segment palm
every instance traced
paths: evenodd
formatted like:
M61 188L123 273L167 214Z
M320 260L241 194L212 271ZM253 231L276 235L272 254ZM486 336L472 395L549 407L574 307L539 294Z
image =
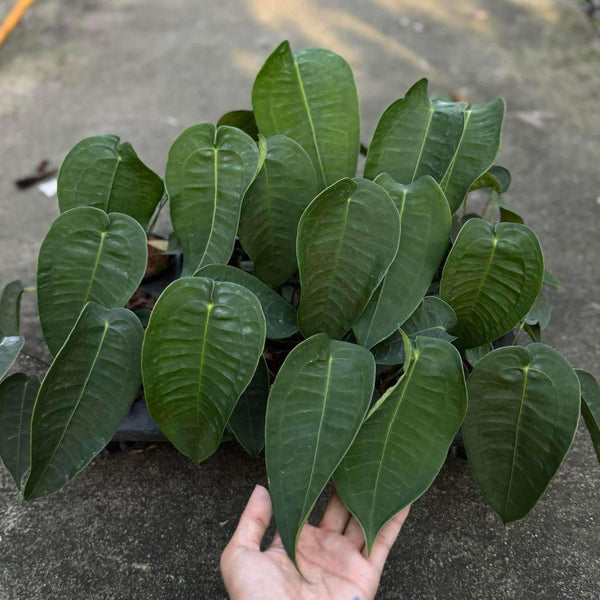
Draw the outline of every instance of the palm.
M266 551L260 552L260 542L271 519L271 506L268 494L264 488L256 488L234 536L223 554L222 567L225 582L232 599L259 600L274 598L281 600L368 600L374 598L385 559L409 510L401 512L382 531L369 558L364 554L364 542L360 528L336 495L332 497L319 527L305 525L300 536L297 551L297 560L301 575L288 557L278 535Z

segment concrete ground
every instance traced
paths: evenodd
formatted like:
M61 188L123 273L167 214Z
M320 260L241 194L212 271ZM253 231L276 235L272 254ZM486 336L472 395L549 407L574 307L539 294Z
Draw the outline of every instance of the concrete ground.
M17 192L12 181L31 172L44 157L57 166L74 143L88 135L114 133L131 142L147 163L162 174L169 145L185 126L217 118L229 109L249 107L252 77L273 46L287 37L295 48L323 45L344 55L354 68L362 104L363 140L367 143L380 112L421 76L428 76L432 90L465 95L474 102L503 94L509 104L500 162L514 173L510 198L540 237L548 265L567 285L567 294L552 294L555 315L546 339L576 365L600 374L600 280L598 271L600 200L600 40L576 4L565 0L230 0L196 2L181 0L38 0L0 51L0 284L18 277L33 286L37 249L56 213L56 200L44 197L36 188ZM231 443L198 469L166 444L140 453L122 452L98 458L76 481L51 498L28 505L19 500L4 469L0 469L0 600L225 599L217 566L220 554L255 483L265 481L263 463L247 457ZM582 430L561 470L531 517L505 530L482 502L465 462L450 458L433 487L415 506L384 572L379 599L591 599L600 596L600 473L586 432ZM31 295L23 303L23 327L29 353L43 353ZM36 363L22 358L19 368L32 371ZM0 15L6 13L13 0L0 0Z

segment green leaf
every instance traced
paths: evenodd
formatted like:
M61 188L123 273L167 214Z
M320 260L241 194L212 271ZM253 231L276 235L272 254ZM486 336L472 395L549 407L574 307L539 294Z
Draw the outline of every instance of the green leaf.
M562 282L547 268L545 268L544 273L543 284L549 287L556 289L560 293L562 293L566 290Z
M299 144L284 136L267 137L267 153L265 162L259 174L248 190L244 198L238 234L242 245L254 262L254 272L261 279L276 288L289 279L297 269L296 248L297 226L302 213L317 194L317 180L312 161Z
M580 411L580 393L578 379L570 365L557 351L546 345L534 343L525 348L518 346L497 349L483 357L474 368L468 380L469 406L463 427L464 442L471 469L485 500L505 523L521 519L529 513L543 493L559 467L574 438Z
M138 319L129 310L121 308L108 309L90 301L85 307L42 382L33 411L31 426L31 471L24 490L24 499L30 500L51 494L73 479L111 440L130 408L140 385L140 353L143 331Z
M542 331L538 322L532 325L525 323L524 328L527 334L533 342L542 342Z
M132 217L117 213L106 214L101 210L91 207L81 207L65 212L56 219L41 246L38 259L37 290L39 315L46 342L52 354L56 354L65 340L87 301L94 301L108 308L124 306L138 286L145 272L147 259L146 235L143 229Z
M22 373L15 373L0 383L0 457L13 478L16 486L20 489L23 476L29 468L30 460L30 435L31 417L39 386L39 381L36 376L29 377Z
M498 198L496 202L499 209L500 221L504 222L519 223L523 225L524 221L520 214L509 204L505 201L500 198Z
M395 332L387 339L375 346L372 350L377 364L384 364L393 365L402 364L405 360L405 353L402 332L404 332L412 342L416 341L417 336L439 338L450 342L457 338L447 333L456 325L456 316L452 308L437 297L429 296L424 298L422 302L406 322L402 325L400 330Z
M24 289L22 282L17 280L9 283L5 286L0 297L0 332L7 336L18 336L19 332L20 310L21 299Z
M318 334L306 340L292 350L277 375L269 396L266 421L266 464L277 527L288 555L294 562L297 538L316 501L356 436L370 403L375 381L375 366L372 355L365 348L345 342L332 341L324 334Z
M100 209L108 213L117 212L129 215L135 219L145 228L148 224L158 203L162 199L164 188L162 179L141 162L130 143L120 143L119 137L112 135L106 135L87 138L78 143L67 155L60 169L57 186L58 201L61 213L76 207L89 206Z
M357 91L351 69L344 59L330 51L321 49L307 49L292 53L289 42L285 41L276 48L262 67L255 80L252 93L252 103L259 130L265 136L283 134L297 142L307 153L312 160L317 176L320 190L342 178L355 176L360 143L359 136L360 124Z
M10 369L18 357L24 343L24 338L17 336L10 336L8 337L0 337L0 379L2 379Z
M217 128L223 125L239 128L257 142L259 134L253 111L249 110L233 110L223 115L217 122Z
M448 450L463 419L467 403L462 363L457 350L445 340L419 337L410 364L397 384L384 394L361 428L357 437L334 476L335 486L344 503L361 525L365 536L367 553L371 551L378 532L396 513L422 495L432 483L445 461Z
M397 253L384 278L354 328L354 332L359 343L369 348L386 338L412 314L425 295L448 247L451 224L451 217L447 202L438 184L430 177L424 177L407 186L396 183L388 174L381 174L374 181L386 190L396 205L400 218L400 241Z
M510 187L511 179L511 175L507 168L497 165L493 165L471 185L469 191L473 191L478 189L489 188L500 194L506 193Z
M480 346L468 349L465 351L465 355L466 359L473 368L484 356L493 351L494 348L491 342L489 342Z
M171 147L166 168L165 183L170 200L170 213L174 229L183 250L184 259L183 274L191 275L200 266L216 263L226 264L231 256L237 232L243 198L259 167L259 151L255 142L244 131L228 126L222 126L217 129L213 124L203 123L188 128L177 138Z
M142 371L147 404L151 416L170 441L184 454L197 463L209 457L218 448L226 425L240 396L251 381L263 349L265 337L265 320L259 301L249 290L235 283L215 281L204 277L184 277L171 284L162 294L153 309L145 335L142 354Z
M241 395L229 420L228 425L235 437L245 450L253 457L258 457L264 447L265 441L265 422L270 383L268 370L265 360L261 358L250 384Z
M429 100L427 92L427 79L421 79L410 88L405 97L394 102L385 110L378 123L368 151L365 167L365 177L371 179L382 173L387 173L398 183L409 184L427 174L438 182L442 180L458 146L463 129L465 103L451 103Z
M575 372L579 378L581 389L581 413L591 438L599 463L600 461L600 387L595 377L590 373L581 369L576 369Z
M524 322L529 325L534 325L538 322L541 329L547 328L551 318L552 306L542 291L541 290L534 304L528 313L524 316Z
M464 112L464 125L461 139L454 156L440 184L449 202L452 214L456 211L462 203L472 184L489 169L495 159L501 144L502 125L505 111L505 103L503 99L498 98L486 104L474 104Z
M451 332L458 337L458 343L461 348L472 348L501 337L516 325L532 307L541 289L544 268L542 252L535 234L524 225L509 223L490 224L482 219L475 218L469 220L462 228L444 266L439 296L453 308L457 316L457 327Z
M363 179L350 180L346 178L329 187L313 200L302 215L298 228L297 252L302 290L297 322L305 338L320 332L327 333L332 338L341 338L357 321L395 256L399 241L399 218L395 205L385 190L373 182Z
M266 337L270 339L279 339L291 336L298 330L296 310L285 300L260 280L238 268L226 265L207 265L196 272L194 276L205 277L219 281L228 281L243 286L255 295L261 304L266 321Z

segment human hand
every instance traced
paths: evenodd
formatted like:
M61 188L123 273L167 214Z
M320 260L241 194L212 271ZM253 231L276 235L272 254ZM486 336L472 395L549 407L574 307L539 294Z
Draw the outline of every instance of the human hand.
M221 557L221 571L231 600L374 600L382 570L390 550L409 512L408 506L386 524L379 534L368 558L364 550L364 538L360 525L350 513L336 493L331 498L319 526L305 525L299 537L296 556L301 575L288 557L278 533L267 551L261 552L260 544L272 517L272 505L268 491L263 486L256 486L240 519L239 525Z

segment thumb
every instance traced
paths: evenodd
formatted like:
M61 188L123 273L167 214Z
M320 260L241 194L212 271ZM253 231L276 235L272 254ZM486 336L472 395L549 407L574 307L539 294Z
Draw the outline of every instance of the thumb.
M231 540L230 545L233 546L244 547L253 550L260 550L260 545L266 531L270 523L272 515L272 506L269 494L265 487L257 485L254 490L241 517L237 528Z

